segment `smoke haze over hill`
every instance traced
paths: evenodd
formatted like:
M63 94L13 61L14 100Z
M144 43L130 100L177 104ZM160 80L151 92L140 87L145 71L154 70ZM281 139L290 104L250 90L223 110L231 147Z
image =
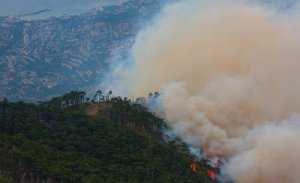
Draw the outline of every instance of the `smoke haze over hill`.
M271 182L275 183L290 182L295 183L299 181L300 159L297 155L300 145L297 141L300 137L300 118L296 116L300 111L300 61L300 52L298 15L291 13L296 11L281 13L258 3L249 3L245 1L222 0L218 2L189 0L173 4L166 8L153 24L140 33L136 40L132 53L134 62L132 67L127 71L121 74L121 81L130 95L136 96L145 95L150 91L158 90L162 92L160 110L175 132L179 136L187 143L194 147L202 148L206 155L224 157L229 160L224 169L225 173L241 183L253 182L260 183Z

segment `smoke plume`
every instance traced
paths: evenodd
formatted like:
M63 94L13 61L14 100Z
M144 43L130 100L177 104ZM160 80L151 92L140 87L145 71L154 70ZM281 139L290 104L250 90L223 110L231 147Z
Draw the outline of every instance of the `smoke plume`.
M165 8L161 14L153 24L139 34L132 51L134 62L133 67L127 72L122 75L122 82L128 89L130 95L138 96L145 95L150 91L159 90L162 94L160 98L162 115L168 122L170 127L187 143L194 147L202 148L206 156L220 156L230 159L224 171L238 182L246 183L250 182L261 183L270 182L274 183L291 182L299 182L300 178L300 142L300 118L290 118L300 112L300 47L299 22L296 15L284 15L260 5L239 0L201 1L189 0L176 3Z

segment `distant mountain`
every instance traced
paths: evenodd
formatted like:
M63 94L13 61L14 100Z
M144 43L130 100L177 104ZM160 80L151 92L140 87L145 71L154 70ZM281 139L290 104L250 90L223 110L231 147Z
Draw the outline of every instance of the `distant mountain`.
M46 18L52 16L72 15L76 14L80 14L88 11L92 9L99 9L105 6L113 5L117 5L124 2L129 0L25 0L27 1L21 0L0 0L0 16L14 16L28 14L42 10L51 9L52 11L45 12L42 14L31 16L26 18L34 19L41 18Z
M43 20L26 20L14 17L0 17L0 96L16 100L20 99L33 100L40 100L61 94L72 89L85 89L94 85L106 72L110 64L110 59L118 49L120 51L126 50L132 45L134 37L141 26L141 23L150 19L160 8L161 4L160 0L132 0L119 5L109 6L99 11L95 11L80 15L72 16L55 17Z
M299 3L299 0L258 0L261 1L270 6L274 7L278 9L285 9L292 8L290 7L297 5L295 4Z

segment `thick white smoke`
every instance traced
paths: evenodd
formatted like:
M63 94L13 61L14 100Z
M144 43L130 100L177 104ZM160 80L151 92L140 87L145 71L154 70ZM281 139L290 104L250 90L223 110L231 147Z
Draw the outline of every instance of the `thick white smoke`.
M253 4L240 0L200 1L190 0L173 4L165 9L157 21L138 36L133 49L134 65L129 72L122 75L123 83L128 89L130 94L136 96L146 95L149 91L158 90L162 92L161 100L164 117L177 134L186 142L192 146L201 148L209 156L222 156L230 159L225 169L227 174L233 177L237 182L276 183L300 181L300 155L300 141L300 120L292 118L292 122L285 121L291 116L300 112L300 30L300 24L295 15L279 15L273 11L257 4Z
M300 117L292 118L285 121L271 123L254 129L250 131L243 141L245 149L231 159L229 163L226 165L225 169L229 175L235 177L237 182L248 183L297 183L300 179L299 173L300 167L300 145L299 141L300 133Z

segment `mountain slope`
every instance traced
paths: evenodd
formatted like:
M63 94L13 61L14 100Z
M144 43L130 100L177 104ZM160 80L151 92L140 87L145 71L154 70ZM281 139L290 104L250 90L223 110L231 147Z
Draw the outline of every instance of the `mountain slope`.
M86 88L90 87L100 82L103 75L107 72L111 62L110 59L116 52L126 52L131 45L134 37L143 22L150 19L160 8L160 4L159 0L132 0L117 6L109 6L100 11L92 12L76 16L67 16L42 20L29 21L11 17L6 17L0 18L0 97L3 96L14 99L39 100L62 94L71 89Z
M126 99L114 98L108 101L99 103L83 103L62 108L58 105L57 100L67 100L66 96L41 104L10 103L6 101L0 103L0 180L11 182L24 182L39 183L44 181L53 182L81 182L85 183L102 182L211 182L205 175L206 167L203 165L198 173L193 173L190 169L190 163L193 158L189 154L186 146L178 141L165 141L162 129L166 127L164 122L145 110L142 106L131 103ZM77 96L74 91L70 96Z

